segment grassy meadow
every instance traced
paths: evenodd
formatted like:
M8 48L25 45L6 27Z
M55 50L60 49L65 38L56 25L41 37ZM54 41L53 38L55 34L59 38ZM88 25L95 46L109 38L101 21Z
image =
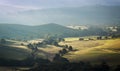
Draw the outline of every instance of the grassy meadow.
M79 41L77 37L72 37L74 38L65 38L65 41L60 42L59 45L67 45L72 46L74 51L71 51L65 54L63 57L67 58L70 62L88 61L95 63L97 63L104 60L110 64L112 65L117 64L115 65L119 64L120 56L120 38L115 39L99 40L87 40L89 41L83 40ZM30 56L32 51L26 46L31 40L27 42L23 42L10 40L6 40L10 43L6 43L9 45L3 46L5 45L0 45L0 58L10 59L19 60L23 60ZM47 46L39 47L38 46L37 56L40 57L47 59L52 60L55 54L59 52L59 50L62 50L62 47L58 47L53 45L45 45ZM32 39L33 44L36 40L35 39L33 43L33 40ZM21 45L22 42L25 45Z
M31 40L26 42L11 40L6 40L7 42L5 45L1 44L0 45L0 58L7 59L19 60L23 60L31 56L32 50L27 47L27 44L32 43L38 43L38 40ZM42 58L46 59L47 57L49 60L53 60L52 59L57 52L58 54L58 51L62 49L62 48L54 46L55 45L44 45L46 46L38 47L38 51L36 52L36 56ZM39 42L41 42L40 40ZM22 44L24 45L21 45Z
M101 40L97 40L81 41L74 40L72 41L66 41L58 43L61 45L65 45L65 44L73 46L73 49L76 51L72 51L64 55L64 57L71 61L72 62L86 61L90 61L94 63L99 63L97 62L102 61L104 60L108 62L108 63L112 65L113 64L119 64L120 56L120 40L119 38L117 39ZM70 40L72 39L70 38L68 39L67 37L67 40L71 39Z

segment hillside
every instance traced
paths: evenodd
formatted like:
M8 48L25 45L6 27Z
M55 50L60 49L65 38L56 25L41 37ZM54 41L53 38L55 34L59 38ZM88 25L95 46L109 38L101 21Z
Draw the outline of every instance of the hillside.
M120 44L119 46L120 42L120 39L112 39L108 40L104 40L88 41L75 41L67 42L63 42L59 43L62 45L65 44L73 46L74 47L72 48L77 50L75 51L70 52L63 56L67 58L72 62L87 61L89 61L94 63L98 63L100 61L104 60L111 65L112 65L116 64L115 65L119 64L120 56L120 50L119 52L120 48Z
M7 60L16 60L20 61L25 60L32 57L32 55L33 51L29 48L27 46L30 42L31 44L31 41L34 43L38 43L41 41L37 42L36 41L38 40L32 40L26 42L20 41L10 40L6 40L6 44L0 44L0 60L4 59ZM58 46L50 45L46 45L38 47L38 50L34 53L37 55L34 55L38 58L46 59L46 58L50 60L53 60L53 56L54 57L56 53L59 53L57 52L63 48L56 47ZM21 45L22 42L23 45ZM2 62L1 60L0 63Z
M0 35L1 33L0 38L7 38L22 39L29 39L42 38L40 37L44 38L44 36L49 35L58 35L63 36L63 34L70 35L69 32L72 33L70 32L74 32L74 30L70 29L60 25L54 24L49 24L37 26L29 26L23 25L9 24L0 24Z
M93 27L93 26L88 29L89 30L85 30L81 31L83 30L78 30L67 28L67 27L56 24L51 23L51 24L40 25L36 26L28 26L24 25L10 24L0 24L0 38L5 38L18 39L20 40L25 39L23 40L30 39L43 38L48 35L51 36L66 37L75 37L82 36L97 35L107 35L108 32L103 29L104 28L97 27Z
M34 29L35 27L37 31L41 33L40 34L44 36L47 35L53 35L54 37L54 35L58 36L62 37L61 36L65 37L66 36L71 35L71 33L76 31L78 30L74 30L61 25L56 24L52 23L48 24L38 26L34 26ZM64 36L64 34L65 34L65 35Z
M0 37L3 38L20 38L18 39L22 38L23 40L24 36L29 36L32 34L36 34L34 29L29 26L22 25L10 24L0 24L0 35L1 33ZM24 37L26 38L28 37Z

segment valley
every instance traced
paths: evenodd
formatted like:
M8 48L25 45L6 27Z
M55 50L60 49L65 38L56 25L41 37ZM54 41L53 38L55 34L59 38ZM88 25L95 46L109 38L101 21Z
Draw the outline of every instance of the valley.
M120 1L118 0L0 0L0 71L120 71Z
M64 41L63 41L58 44L61 45L61 46L57 47L59 46L50 45L46 45L39 47L38 46L38 50L36 54L37 54L37 57L40 57L46 59L52 60L55 54L60 53L58 52L64 48L62 47L60 47L65 45L72 46L73 50L74 50L76 51L71 51L62 56L66 58L71 62L87 61L94 62L98 62L104 60L109 62L107 63L114 64L120 64L118 63L120 58L117 57L120 57L120 48L119 43L120 45L120 41L119 37L118 39L99 40L87 40L89 41L83 40L75 40L74 41L75 37L73 38L64 38L68 40ZM22 60L26 59L26 58L31 56L32 51L31 49L27 47L27 44L31 43L30 42L30 41L24 42L9 40L8 39L6 45L0 45L0 58L11 59L18 60ZM38 41L36 40L32 41L34 43L39 43L35 41ZM77 39L77 37L75 38ZM22 46L21 44L22 42Z
M119 34L120 28L119 26L114 29L118 31L114 31L105 27L97 26L92 26L84 30L78 29L66 28L68 27L52 23L51 24L47 24L38 26L34 26L16 25L12 24L12 25L5 24L0 24L1 25L0 32L1 33L0 38L0 66L4 66L0 68L1 71L7 67L8 70L14 69L21 70L25 70L29 71L33 69L33 70L38 68L39 70L39 66L43 66L45 64L48 70L49 68L53 70L51 66L52 63L54 68L55 66L56 68L56 63L61 64L70 64L75 63L75 65L79 64L81 62L89 62L93 65L99 65L102 61L106 62L109 66L113 67L119 65L120 55L120 41Z

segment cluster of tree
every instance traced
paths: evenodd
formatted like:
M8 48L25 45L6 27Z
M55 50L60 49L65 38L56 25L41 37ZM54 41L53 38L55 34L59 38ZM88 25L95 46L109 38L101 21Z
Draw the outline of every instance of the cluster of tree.
M102 36L100 36L96 38L98 39L96 40L101 40L102 38Z
M42 43L45 44L53 45L58 46L60 45L58 44L60 41L64 41L64 39L63 38L59 38L55 36L49 36L46 38L45 39Z
M36 44L32 44L30 43L26 46L29 48L33 50L38 50L38 48Z
M37 47L36 44L31 44L30 42L27 46L28 48L32 50L31 55L31 56L35 61L37 53L38 49L38 45Z
M83 38L85 37L79 38L80 41L85 40L105 40L113 38L112 36L97 36L96 39L92 37L90 38Z
M76 63L72 63L67 60L67 59L62 57L58 54L56 54L55 57L54 57L52 62L46 59L38 58L34 59L33 57L28 57L27 59L23 60L12 60L8 59L10 60L4 59L0 59L0 66L28 66L32 67L28 70L24 70L27 71L119 71L120 69L120 65L114 66L113 67L108 65L105 61L103 61L99 64L92 64L89 62L85 62L81 61Z
M111 36L99 36L98 35L97 40L103 40L106 39L104 40L109 39L114 38Z
M59 55L62 56L70 51L73 51L73 47L71 46L66 45L62 47L64 48L63 49L59 51Z
M77 63L69 63L71 62L62 63L58 62L60 63L51 63L42 65L42 64L35 68L30 70L31 71L119 71L120 69L120 65L117 65L115 68L110 66L105 62L100 62L102 63L95 65L93 65L89 62L85 62L81 61Z
M60 56L60 54L56 54L54 58L53 57L53 62L58 63L68 63L69 61L65 58Z
M120 38L120 34L112 34L112 37L115 38Z

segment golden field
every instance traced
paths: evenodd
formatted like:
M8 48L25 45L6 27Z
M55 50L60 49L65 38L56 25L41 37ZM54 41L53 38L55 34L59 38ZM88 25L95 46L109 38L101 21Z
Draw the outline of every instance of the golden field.
M120 56L120 40L119 38L117 39L101 40L97 40L81 41L66 41L58 43L61 45L66 45L64 44L70 45L72 46L74 50L75 50L77 51L72 51L64 55L64 57L71 61L72 62L86 61L90 61L96 63L100 61L104 61L103 60L108 62L110 64L119 64Z
M89 41L82 40L80 41L75 39L79 39L77 38L68 38L66 39L71 41L64 41L59 43L59 45L66 45L66 44L70 46L71 45L73 47L74 51L71 51L65 54L63 57L67 58L70 62L88 61L95 63L97 63L104 60L110 64L112 65L113 64L120 64L119 62L120 58L120 38L115 39L101 40L87 40ZM31 50L29 49L25 46L21 46L21 43L24 43L24 45L29 44L26 42L22 42L9 40L7 40L11 43L9 44L3 48L1 45L0 48L1 46L0 51L1 56L0 57L9 59L13 59L22 60L30 56L31 54ZM37 56L44 58L48 58L48 59L52 60L52 59L56 53L58 53L62 48L63 47L58 47L51 45L47 45L43 47L38 47L39 51L37 52Z

